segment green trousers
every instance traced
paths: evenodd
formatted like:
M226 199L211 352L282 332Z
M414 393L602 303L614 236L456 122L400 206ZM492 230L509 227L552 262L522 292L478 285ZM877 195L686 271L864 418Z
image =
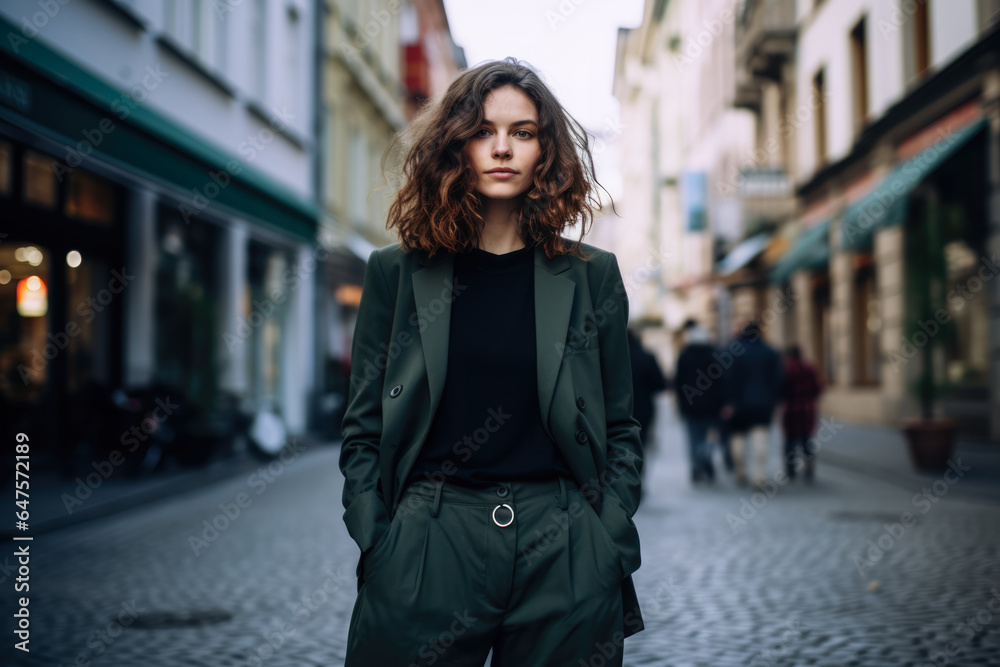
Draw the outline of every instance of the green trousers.
M622 564L614 541L575 483L568 478L549 481L500 483L479 490L442 482L421 481L410 485L404 492L390 526L363 558L364 583L359 590L349 628L346 667L482 667L492 647L492 667L621 667L623 656Z

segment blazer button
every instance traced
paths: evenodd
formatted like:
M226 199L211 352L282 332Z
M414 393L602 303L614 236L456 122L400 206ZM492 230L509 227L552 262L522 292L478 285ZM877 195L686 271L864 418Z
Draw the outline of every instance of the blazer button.
M587 433L582 429L578 429L575 435L576 439L579 444L585 444L588 439Z
M585 410L586 406L586 402L584 398L581 396L576 399L576 402L578 407L581 411Z
M401 392L402 388L401 384L394 386L390 391L389 395L393 398L397 397Z

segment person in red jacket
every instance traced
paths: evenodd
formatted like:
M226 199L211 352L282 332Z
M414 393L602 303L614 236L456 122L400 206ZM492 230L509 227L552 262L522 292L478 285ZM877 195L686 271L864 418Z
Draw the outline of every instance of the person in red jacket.
M815 367L802 358L798 345L792 345L785 351L785 369L782 390L783 412L783 428L785 436L785 470L789 479L794 479L797 467L796 463L800 455L804 461L804 476L807 481L812 481L814 474L814 452L810 452L806 446L807 441L815 433L817 416L816 405L822 389L818 373Z

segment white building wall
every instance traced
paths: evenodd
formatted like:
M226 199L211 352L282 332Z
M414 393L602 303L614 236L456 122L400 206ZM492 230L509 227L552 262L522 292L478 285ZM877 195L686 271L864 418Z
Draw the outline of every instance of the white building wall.
M978 33L976 1L972 0L940 0L930 2L929 12L931 61L933 67L942 67L971 46L976 39Z
M854 122L854 88L849 34L863 14L867 16L868 78L869 122L881 116L907 93L913 83L905 80L904 56L913 26L912 3L907 0L829 0L816 7L814 0L797 0L799 31L796 74L796 107L811 108L813 78L819 69L824 68L827 97L826 129L827 163L837 162L850 153L857 137ZM976 0L925 0L929 7L930 56L932 70L945 66L975 40L978 32ZM811 113L798 129L796 181L800 184L809 180L817 168L816 143L814 119Z
M254 93L254 51L263 48L252 39L254 0L228 2L213 0L136 0L126 3L147 26L144 31L97 0L78 0L65 4L53 3L58 8L34 37L122 91L122 104L139 103L175 121L202 140L230 154L306 198L313 198L311 146L313 97L311 93L314 69L312 4L306 0L268 0L262 4L268 11L266 54L262 61L268 63L264 98ZM212 83L210 79L175 55L157 39L166 34L167 12L172 3L187 17L198 5L207 30L216 21L227 42L220 69L204 64L231 93ZM6 0L0 4L0 12L17 26L40 11L37 0ZM247 106L253 103L269 117L277 110L290 117L284 129L296 142L278 132L269 141L266 126ZM293 43L288 27L291 6L298 15L299 40ZM300 64L294 73L282 64L291 61ZM295 97L288 96L291 77L295 80ZM191 31L180 31L180 41L186 41ZM197 59L191 43L187 45L192 57Z

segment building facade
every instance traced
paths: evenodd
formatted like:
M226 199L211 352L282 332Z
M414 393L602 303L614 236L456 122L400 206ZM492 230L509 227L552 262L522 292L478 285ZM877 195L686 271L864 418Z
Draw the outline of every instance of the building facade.
M964 434L1000 439L1000 281L993 281L998 246L997 37L1000 3L993 0L749 0L709 3L649 1L641 28L624 32L619 46L618 96L634 127L627 163L625 206L662 230L657 244L682 256L664 268L664 321L672 328L682 316L697 316L713 325L720 337L757 317L768 340L779 346L798 344L826 381L823 412L851 421L896 427L904 419L932 412L957 419ZM689 249L692 211L704 216L703 253L694 272L687 266L698 253ZM692 276L691 283L710 285L692 308L692 290L673 275ZM643 244L655 237L643 230Z
M798 340L823 371L829 386L823 410L848 420L891 426L921 413L921 384L927 388L930 367L941 398L934 402L937 415L956 418L965 434L1000 439L1000 327L993 255L998 249L997 162L998 97L998 3L971 0L906 2L880 0L815 3L800 0L797 4L798 43L793 84L798 108L810 110L797 129L792 163L800 210L794 222L799 237L786 257L779 261L774 282L795 294ZM930 293L933 304L922 304L923 293Z
M442 90L465 64L463 52L452 40L442 0L323 0L320 67L322 124L319 143L322 147L321 182L322 217L319 235L320 244L330 252L323 263L322 287L316 310L319 325L315 351L319 373L316 412L318 430L331 437L337 437L347 395L354 324L362 290L365 266L371 251L397 240L386 228L388 205L399 186L396 168L400 156L385 153L396 135L403 130L421 104Z
M712 279L716 260L739 241L744 225L739 187L740 167L753 153L753 114L734 105L734 36L737 7L735 0L704 1L649 1L645 5L643 22L637 29L620 29L614 92L621 104L622 124L626 129L622 138L623 210L629 225L618 248L623 256L623 271L637 271L650 264L658 268L656 284L648 284L640 299L646 310L659 311L667 333L676 333L686 319L694 317L724 340L734 331L730 293ZM676 355L676 340L668 334L664 358L671 361Z
M232 395L254 413L271 413L290 434L304 433L312 384L314 245L317 227L314 74L315 33L311 1L223 3L195 0L80 1L68 4L25 1L4 2L0 10L0 26L5 37L0 48L0 199L4 235L0 249L0 286L5 406L38 435L40 459L72 468L70 457L94 458L78 451L72 422L50 417L83 406L90 387L166 387L188 413L200 414L206 429L221 396Z

